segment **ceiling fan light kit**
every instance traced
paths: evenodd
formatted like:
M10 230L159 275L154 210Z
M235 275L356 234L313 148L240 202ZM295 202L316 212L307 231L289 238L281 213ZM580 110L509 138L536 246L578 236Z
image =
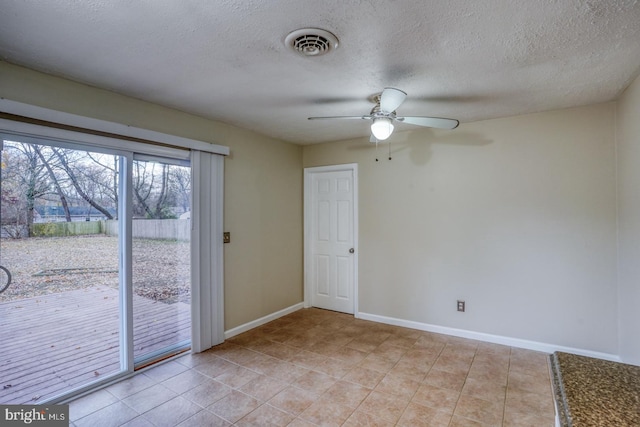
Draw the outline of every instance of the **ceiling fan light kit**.
M386 140L390 136L394 129L391 119L386 117L381 117L379 118L373 118L373 121L371 125L371 131L373 135L377 140L381 141Z
M371 128L372 138L375 142L388 139L394 130L394 122L405 123L425 127L444 129L454 129L459 125L459 121L455 119L420 116L396 116L396 109L403 103L407 96L405 92L399 89L386 87L379 96L374 97L376 104L368 115L356 116L339 116L309 117L308 120L327 119L343 119L372 120Z

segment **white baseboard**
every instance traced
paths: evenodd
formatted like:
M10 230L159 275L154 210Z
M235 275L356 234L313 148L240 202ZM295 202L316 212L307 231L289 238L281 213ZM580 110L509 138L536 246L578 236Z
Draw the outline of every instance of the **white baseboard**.
M501 336L465 330L429 324L366 313L358 312L356 317L364 320L425 331L470 339L537 351L548 353L550 354L558 351L618 362L622 362L618 355L562 346L520 339Z
M225 339L228 339L232 337L267 323L294 312L303 308L305 303L301 302L263 317L244 324L236 327L224 332Z

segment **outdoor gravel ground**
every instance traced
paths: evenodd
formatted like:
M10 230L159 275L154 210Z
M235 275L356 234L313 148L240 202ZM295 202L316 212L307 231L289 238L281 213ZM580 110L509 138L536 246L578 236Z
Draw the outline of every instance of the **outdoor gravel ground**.
M12 283L0 296L0 303L98 285L105 285L118 288L118 256L117 237L101 235L66 237L45 237L22 239L0 239L0 264L8 269L12 276ZM134 292L139 295L163 302L189 301L190 253L190 242L165 240L133 239L133 270Z

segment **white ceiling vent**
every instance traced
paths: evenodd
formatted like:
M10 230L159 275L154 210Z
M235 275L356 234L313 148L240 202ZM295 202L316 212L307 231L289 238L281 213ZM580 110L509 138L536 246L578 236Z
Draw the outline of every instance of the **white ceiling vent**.
M305 28L291 32L285 39L286 46L298 53L305 56L317 56L325 54L338 47L338 40L336 36L329 32L321 29L313 28Z

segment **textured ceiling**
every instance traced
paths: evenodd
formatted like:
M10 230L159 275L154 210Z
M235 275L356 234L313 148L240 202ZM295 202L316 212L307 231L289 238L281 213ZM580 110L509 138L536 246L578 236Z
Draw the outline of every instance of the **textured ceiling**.
M308 116L367 114L373 105L367 99L387 86L399 87L410 95L398 110L398 114L449 117L467 122L614 100L640 71L640 3L636 0L402 0L318 1L296 0L144 0L52 0L42 1L2 0L0 7L0 56L3 60L248 129L294 143L307 144L369 135L368 121L307 121ZM339 38L339 48L325 56L299 57L283 45L286 34L303 26L327 29ZM410 130L410 125L398 125L399 130Z

